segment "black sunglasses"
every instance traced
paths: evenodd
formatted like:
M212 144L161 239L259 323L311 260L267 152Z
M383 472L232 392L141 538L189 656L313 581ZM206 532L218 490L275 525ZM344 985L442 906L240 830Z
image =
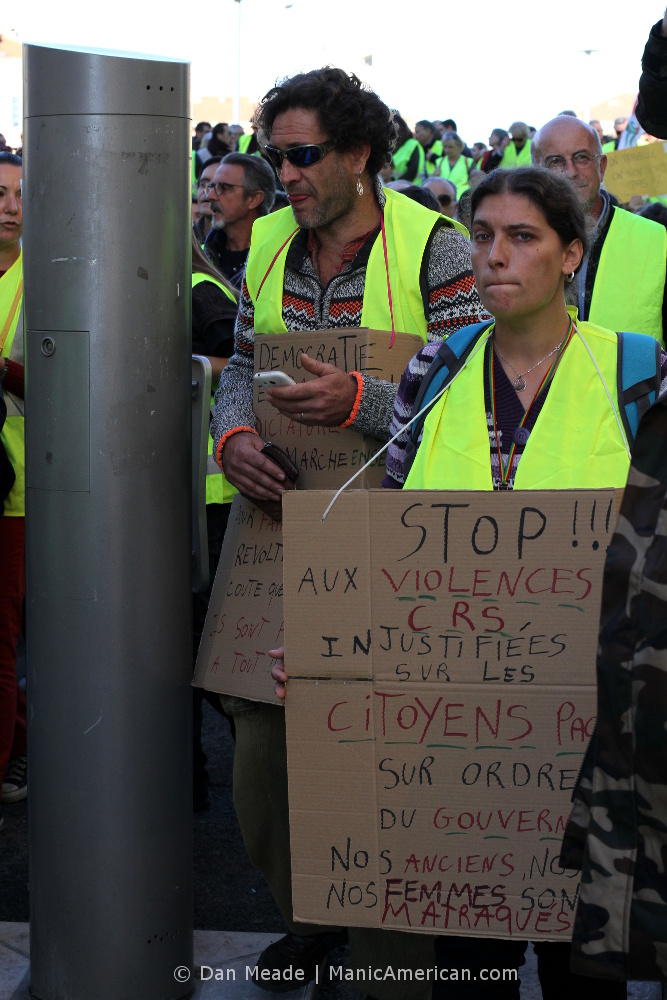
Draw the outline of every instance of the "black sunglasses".
M294 166L300 169L313 165L321 161L326 154L334 148L334 140L328 140L323 143L293 146L285 150L269 145L264 145L264 150L276 171L280 173L285 158Z

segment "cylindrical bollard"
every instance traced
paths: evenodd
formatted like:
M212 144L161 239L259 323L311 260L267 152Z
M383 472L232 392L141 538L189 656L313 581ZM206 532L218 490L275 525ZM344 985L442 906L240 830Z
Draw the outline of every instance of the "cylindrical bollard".
M161 1000L186 996L193 988L175 968L192 965L191 637L190 354L190 125L188 64L127 55L25 45L24 50L24 233L26 404L27 607L31 954L30 992L41 1000Z

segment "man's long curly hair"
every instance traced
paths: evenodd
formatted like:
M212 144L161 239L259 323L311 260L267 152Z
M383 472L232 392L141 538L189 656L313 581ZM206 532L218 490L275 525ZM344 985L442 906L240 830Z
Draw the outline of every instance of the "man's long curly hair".
M370 175L375 175L390 158L396 143L397 129L393 114L374 92L364 86L356 76L334 67L325 67L282 80L265 95L255 112L253 124L263 142L269 141L274 121L282 113L295 108L312 109L316 112L323 130L341 152L351 151L366 142L370 143L371 151L366 165Z

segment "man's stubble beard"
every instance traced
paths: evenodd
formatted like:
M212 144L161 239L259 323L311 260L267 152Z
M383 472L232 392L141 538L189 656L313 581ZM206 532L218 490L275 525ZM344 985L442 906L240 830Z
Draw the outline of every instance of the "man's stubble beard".
M351 182L347 176L342 174L337 177L338 182L333 189L328 192L322 201L317 203L306 218L298 224L305 229L316 229L326 227L349 213L353 212L359 197L356 188L356 182ZM298 221L296 215L294 220Z

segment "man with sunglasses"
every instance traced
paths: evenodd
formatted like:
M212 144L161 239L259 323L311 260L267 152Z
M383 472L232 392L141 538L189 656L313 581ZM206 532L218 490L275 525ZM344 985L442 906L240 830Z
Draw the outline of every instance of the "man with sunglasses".
M455 185L445 178L435 177L430 177L424 182L423 187L432 191L432 192L438 200L441 214L452 219L456 217L457 203L457 194Z
M608 158L603 152L596 128L576 118L562 115L547 122L534 137L531 148L532 164L567 174L587 215L591 230L591 245L576 276L566 288L569 303L577 306L579 318L611 329L651 334L664 346L664 332L667 319L667 232L663 226L614 206L602 185Z
M254 123L289 198L290 207L255 223L235 332L235 351L220 380L213 426L216 455L230 481L250 499L280 501L284 488L285 474L261 452L264 443L256 433L252 402L254 334L360 326L420 334L424 341L440 340L455 329L476 321L481 310L471 270L469 241L447 219L380 185L378 172L391 155L398 131L388 108L354 76L329 68L295 76L272 89L261 102ZM222 697L224 706L234 715L237 735L234 768L234 799L248 855L264 874L291 932L262 953L257 968L269 974L298 970L309 982L326 954L346 936L316 925L295 924L292 919L285 727L282 707ZM283 414L306 425L347 426L386 441L397 387L367 374L348 374L303 355L303 369L318 377L311 382L269 391L268 398ZM350 930L350 967L425 969L433 965L433 939L420 935L355 928ZM416 979L411 983L375 982L372 993L380 1000L426 1000L431 989Z
M513 168L531 165L531 141L529 137L529 127L525 122L517 121L510 126L509 135L510 140L504 148L499 166L503 168Z
M273 172L267 163L260 158L239 153L230 153L221 159L211 181L206 182L202 201L210 206L212 225L204 246L205 252L217 268L234 286L240 290L249 249L253 224L259 218L270 213L275 196L276 184Z

